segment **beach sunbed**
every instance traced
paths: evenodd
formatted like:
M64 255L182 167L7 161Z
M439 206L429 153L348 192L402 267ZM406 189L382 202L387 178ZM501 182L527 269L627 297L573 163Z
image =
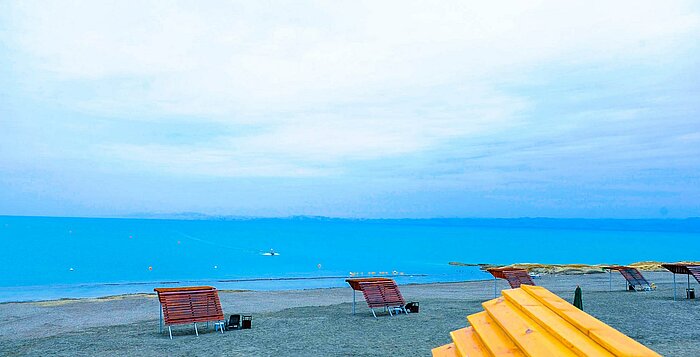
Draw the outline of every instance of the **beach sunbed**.
M695 290L691 289L690 280L690 276L693 276L700 284L700 264L697 262L680 262L678 263L669 263L661 264L663 267L673 273L674 300L676 300L676 274L682 274L687 275L687 298L691 298L690 291L693 290L693 296Z
M159 288L153 289L157 292L161 308L161 331L162 333L163 322L168 328L170 339L172 339L172 330L170 326L180 324L193 324L196 335L198 335L197 323L208 322L215 322L215 326L221 329L221 333L223 333L224 322L225 318L221 306L217 289L207 286L201 286L199 287L167 288Z
M351 278L344 280L349 284L353 291L353 299L352 312L354 316L356 309L356 291L362 291L360 286L360 282L384 281L394 281L389 278L377 277L372 278Z
M581 310L544 288L524 284L519 288L502 291L503 296L483 303L484 311L467 316L470 326L450 332L452 343L434 348L432 352L433 357L474 356L637 356L660 356L659 354Z
M498 268L490 268L486 270L495 277L493 278L498 278L507 280L511 288L517 288L523 285L536 285L526 269L517 268L509 267L502 267Z
M653 290L652 286L641 273L638 269L628 266L608 266L602 268L609 271L615 270L621 273L621 274L627 281L629 286L636 291L649 291Z
M392 317L394 312L402 312L407 313L405 306L405 301L394 280L390 279L374 281L362 281L358 283L368 305L375 319L377 316L374 309L380 308L388 312Z
M700 283L700 266L688 266L688 269L691 275Z

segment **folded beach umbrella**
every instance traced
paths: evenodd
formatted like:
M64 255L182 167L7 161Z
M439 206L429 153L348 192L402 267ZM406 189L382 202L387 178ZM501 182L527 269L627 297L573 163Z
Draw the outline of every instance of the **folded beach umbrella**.
M577 286L575 293L573 305L578 308L578 309L583 310L582 293L580 286Z

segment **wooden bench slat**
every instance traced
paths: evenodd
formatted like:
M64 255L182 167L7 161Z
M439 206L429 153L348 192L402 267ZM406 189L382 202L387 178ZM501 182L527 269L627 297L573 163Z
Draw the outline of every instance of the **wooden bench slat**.
M405 302L396 284L393 280L382 280L380 281L373 281L359 282L358 284L364 296L367 303L370 308L376 308L391 307L404 306Z
M162 307L163 319L166 325L194 323L197 322L222 321L224 317L217 290L212 287L187 287L185 288L160 288L154 289L157 293Z

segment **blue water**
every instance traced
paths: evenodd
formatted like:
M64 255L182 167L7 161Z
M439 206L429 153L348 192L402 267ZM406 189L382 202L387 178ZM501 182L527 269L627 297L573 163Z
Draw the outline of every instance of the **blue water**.
M154 286L210 284L222 289L295 289L344 286L344 279L352 273L364 276L392 275L400 283L414 283L486 279L490 277L475 267L454 267L447 262L507 264L517 262L568 263L608 263L623 264L645 260L667 261L700 260L700 221L696 220L475 220L443 219L421 220L350 220L311 218L228 220L175 220L18 217L0 216L0 302L100 296L151 291ZM272 257L261 254L273 249L280 254Z

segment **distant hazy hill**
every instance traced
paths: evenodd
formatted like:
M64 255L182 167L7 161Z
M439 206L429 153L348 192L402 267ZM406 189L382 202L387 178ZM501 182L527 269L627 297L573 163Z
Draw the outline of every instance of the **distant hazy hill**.
M321 216L260 217L223 215L212 215L196 212L177 212L173 213L137 213L121 217L125 218L152 219L193 220L280 220L340 222L345 221L362 221L366 223L412 225L468 226L479 227L538 229L594 230L627 231L667 231L700 232L700 218L674 219L577 219L545 218L437 218L415 219L375 219L337 218Z

